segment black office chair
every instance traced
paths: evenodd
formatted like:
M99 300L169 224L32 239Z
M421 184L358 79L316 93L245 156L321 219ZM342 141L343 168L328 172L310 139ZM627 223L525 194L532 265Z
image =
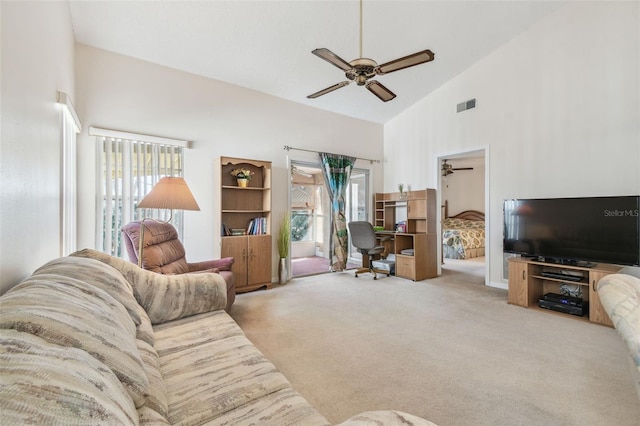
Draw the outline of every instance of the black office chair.
M348 223L348 225L352 244L356 247L361 254L368 257L369 268L363 267L356 270L355 277L358 277L358 274L363 273L373 273L374 280L377 279L377 273L385 274L390 277L390 271L387 270L377 269L373 267L373 257L382 253L385 251L385 247L376 245L376 235L372 225L366 221L356 221ZM381 241L388 239L388 237L384 237Z

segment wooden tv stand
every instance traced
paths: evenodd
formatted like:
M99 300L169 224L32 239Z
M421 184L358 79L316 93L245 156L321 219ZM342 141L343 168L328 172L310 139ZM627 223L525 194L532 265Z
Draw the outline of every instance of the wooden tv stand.
M600 302L596 289L597 282L603 277L610 274L619 272L623 267L609 264L597 264L590 267L548 263L525 258L509 258L508 303L555 314L613 327L612 323ZM588 314L583 317L547 310L538 306L538 301L545 293L560 293L559 287L563 284L578 285L582 287L582 299L590 304ZM582 274L580 281L573 281L566 279L543 276L543 272L559 273L563 271Z

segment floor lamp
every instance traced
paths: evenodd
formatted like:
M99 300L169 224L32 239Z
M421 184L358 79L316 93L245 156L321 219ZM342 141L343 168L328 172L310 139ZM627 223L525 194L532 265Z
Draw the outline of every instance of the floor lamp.
M170 209L170 217L167 223L171 221L174 209L199 211L200 209L187 184L183 178L179 177L163 177L141 201L136 208L155 209ZM138 266L142 268L142 261L144 232L145 228L144 221L152 218L143 218L140 223L138 261Z

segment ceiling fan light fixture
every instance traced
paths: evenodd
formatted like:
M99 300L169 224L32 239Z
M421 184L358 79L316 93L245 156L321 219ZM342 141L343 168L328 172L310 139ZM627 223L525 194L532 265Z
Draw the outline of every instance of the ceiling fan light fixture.
M428 49L379 65L374 60L362 57L362 30L363 0L360 0L360 58L354 60L350 62L346 61L326 48L319 48L312 51L313 54L341 69L349 81L340 83L315 93L306 97L309 98L315 98L328 93L345 86L351 81L355 81L358 86L364 86L381 100L387 102L395 98L395 94L378 82L368 80L377 75L381 75L410 67L434 60L434 55L432 51Z

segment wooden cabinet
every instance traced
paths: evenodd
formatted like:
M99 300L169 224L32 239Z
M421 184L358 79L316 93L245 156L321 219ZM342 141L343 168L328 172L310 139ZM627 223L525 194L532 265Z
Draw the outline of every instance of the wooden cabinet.
M606 264L599 264L590 268L579 266L552 264L521 258L509 258L509 279L508 302L517 305L528 308L544 310L546 312L553 312L539 307L538 302L546 293L561 293L560 285L580 286L582 291L582 300L589 303L588 315L582 317L561 313L557 314L585 320L603 325L614 326L601 304L596 289L597 282L606 275L619 272L622 268L621 266ZM551 277L543 275L548 273L565 274L569 273L575 276L581 276L579 281Z
M589 294L589 317L590 321L614 327L613 323L601 303L596 288L596 286L599 280L612 272L595 271L591 271L589 275L589 285L590 289Z
M229 236L223 238L221 253L223 257L234 257L235 261L232 270L234 274L236 290L238 292L244 292L253 290L264 287L271 288L271 235L256 235L254 236Z
M437 262L434 260L437 258L436 245L437 234L412 234L398 233L395 237L396 276L418 281L437 276ZM406 249L414 249L414 255L403 255L402 251Z
M234 272L236 291L243 292L271 286L272 258L271 221L271 162L227 157L220 157L221 171L221 216L222 230L221 253L222 257L233 256L235 260L232 270ZM246 188L239 186L231 172L238 169L251 171L251 178Z
M384 245L390 247L388 251L394 253L396 263L395 267L397 276L417 281L437 276L437 245L436 222L436 193L434 189L416 190L403 193L376 193L374 198L375 208L375 218L374 225L383 228L385 232L383 236L391 236L392 240ZM407 232L395 232L390 234L390 231L395 231L396 223L398 219L397 209L406 207ZM413 249L413 255L403 254L403 251Z

